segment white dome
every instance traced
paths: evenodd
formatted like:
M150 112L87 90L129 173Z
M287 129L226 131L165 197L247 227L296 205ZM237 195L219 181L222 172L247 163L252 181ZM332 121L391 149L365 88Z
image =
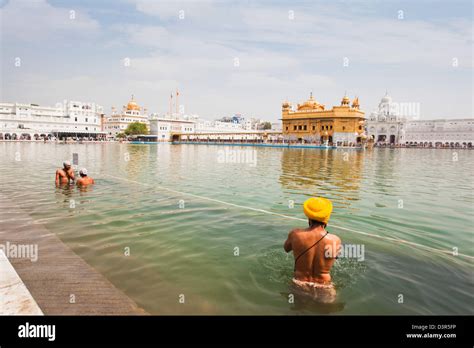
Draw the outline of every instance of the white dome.
M388 94L387 92L383 98L382 98L380 103L383 104L387 103L391 103L392 101L392 99Z

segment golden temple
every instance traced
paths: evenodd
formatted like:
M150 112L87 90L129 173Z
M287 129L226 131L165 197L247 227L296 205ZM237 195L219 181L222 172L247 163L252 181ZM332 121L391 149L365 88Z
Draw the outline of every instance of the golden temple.
M333 145L353 145L361 142L366 139L365 130L365 112L359 109L360 105L357 96L351 103L349 98L345 95L342 100L340 106L334 106L330 109L326 109L324 105L315 100L311 92L309 99L301 104L297 104L294 110L288 101L282 102L282 125L283 135L294 140L310 142L318 142Z

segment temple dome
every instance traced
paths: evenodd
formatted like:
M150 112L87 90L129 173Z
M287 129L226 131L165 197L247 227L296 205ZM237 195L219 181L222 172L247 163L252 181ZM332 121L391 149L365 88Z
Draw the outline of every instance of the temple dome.
M135 110L140 111L140 108L136 102L135 103L134 97L132 94L132 98L127 105L127 110Z
M349 106L350 104L350 99L345 95L342 100L341 102L341 106Z
M382 98L380 103L383 104L388 104L392 102L392 98L388 95L388 91L383 98Z
M315 109L324 110L325 106L317 102L314 98L312 92L310 94L310 98L305 102L302 104L298 104L298 110L303 110L308 109L310 110Z

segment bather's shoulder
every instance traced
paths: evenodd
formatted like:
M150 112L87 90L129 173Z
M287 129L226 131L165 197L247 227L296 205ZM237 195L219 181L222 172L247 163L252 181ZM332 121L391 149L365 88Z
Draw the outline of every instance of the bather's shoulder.
M291 230L290 231L288 235L288 238L294 237L302 231L300 228L296 228Z

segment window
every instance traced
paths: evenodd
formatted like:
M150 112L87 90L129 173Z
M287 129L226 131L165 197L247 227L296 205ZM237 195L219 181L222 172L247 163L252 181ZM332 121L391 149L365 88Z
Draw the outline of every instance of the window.
M295 132L297 130L297 126L295 124L294 128Z
M343 126L342 128L343 132L345 130L345 126Z
M77 122L77 117L75 117L75 121Z
M287 132L289 127L287 125L286 130Z
M332 124L330 127L331 131L333 128Z
M313 132L314 131L316 127L313 125L312 128Z
M330 129L328 128L330 127L326 125L326 130Z
M85 118L85 122L88 122L88 118Z
M302 125L299 125L298 128L298 130L302 130Z
M321 126L321 130L324 130L324 126Z

